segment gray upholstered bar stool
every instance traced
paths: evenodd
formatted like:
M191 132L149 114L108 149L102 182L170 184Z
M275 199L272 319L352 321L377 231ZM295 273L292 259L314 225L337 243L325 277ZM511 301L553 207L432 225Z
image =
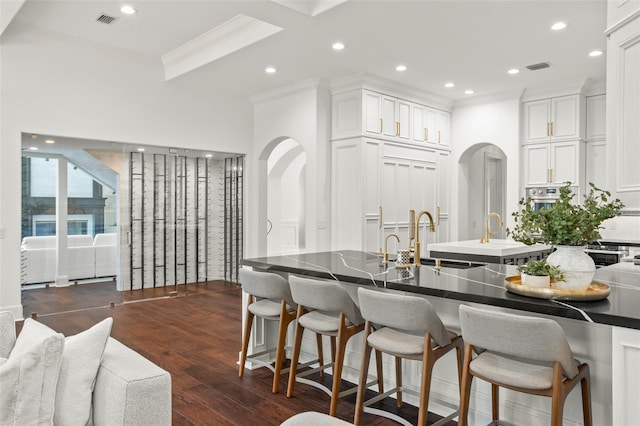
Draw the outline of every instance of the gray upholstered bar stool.
M296 317L296 305L292 298L288 281L281 276L273 273L259 272L240 268L239 275L242 288L249 295L239 368L239 377L243 376L246 360L265 366L274 373L272 392L277 394L279 385L280 375L290 370L281 368L286 356L286 335L288 326ZM247 356L247 351L255 315L269 321L279 321L278 342L276 347ZM276 360L273 366L259 358L274 351L276 352Z
M354 335L363 330L364 324L360 311L345 289L338 282L297 277L292 275L289 279L293 298L298 305L298 318L295 335L292 359L288 382L287 397L292 397L295 381L301 382L319 388L331 396L330 415L335 417L338 399L356 392L356 387L340 392L341 379L347 342ZM318 353L318 359L304 364L309 365L313 362L318 362L320 366L297 373L303 335L305 328L315 333ZM332 368L333 377L331 390L318 382L304 377L317 372L323 373L327 368ZM330 336L332 363L324 364L323 358L322 335Z
M445 328L430 302L423 297L395 294L360 287L358 291L358 298L361 311L365 321L365 339L355 412L354 424L360 424L362 412L368 412L386 417L406 425L411 425L407 421L392 413L368 407L394 393L397 393L397 406L402 407L402 392L410 393L419 397L419 408L418 425L426 425L432 372L435 362L443 356L455 349L457 357L458 375L459 384L461 379L463 341L461 337ZM366 378L372 348L394 356L396 369L396 387L364 402L364 397L367 389ZM422 369L420 393L402 387L402 358L422 361ZM434 425L444 424L457 416L458 410L448 416L438 421ZM383 382L382 372L378 370L378 381Z
M581 383L584 425L592 425L588 364L576 361L562 329L558 323L550 319L530 317L479 309L461 304L459 311L462 334L465 340L465 351L459 424L467 425L472 378L476 377L491 383L493 424L497 423L499 416L499 387L535 395L552 397L551 425L558 426L562 424L564 404L567 396L575 386Z

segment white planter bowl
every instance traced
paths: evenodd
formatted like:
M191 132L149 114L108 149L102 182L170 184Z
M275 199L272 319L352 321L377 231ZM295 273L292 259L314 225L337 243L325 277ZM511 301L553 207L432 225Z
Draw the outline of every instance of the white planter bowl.
M557 246L556 251L550 254L547 258L548 263L558 267L564 275L564 281L554 283L554 287L559 289L582 290L586 290L590 285L596 270L594 260L584 252L584 247L580 246Z
M550 287L550 276L546 275L547 276L540 276L530 275L523 273L521 275L521 280L522 284L531 287L535 287L546 288Z

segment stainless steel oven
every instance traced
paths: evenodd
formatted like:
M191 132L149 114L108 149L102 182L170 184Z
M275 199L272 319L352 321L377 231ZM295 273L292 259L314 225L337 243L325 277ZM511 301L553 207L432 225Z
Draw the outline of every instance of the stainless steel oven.
M527 196L532 200L534 210L538 211L549 207L559 199L559 188L555 187L532 187L526 189Z
M624 257L629 255L629 247L605 244L590 244L584 251L593 259L597 268L615 264L621 261Z

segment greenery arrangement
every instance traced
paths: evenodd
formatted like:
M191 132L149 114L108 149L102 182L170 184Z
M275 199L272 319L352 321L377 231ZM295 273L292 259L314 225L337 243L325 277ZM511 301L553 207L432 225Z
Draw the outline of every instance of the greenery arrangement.
M550 276L551 280L555 282L562 281L564 280L564 276L562 272L559 268L548 263L544 259L539 261L531 260L524 264L518 266L517 269L520 272L528 275L537 276Z
M619 199L611 199L611 193L596 187L593 183L589 183L590 191L585 197L582 206L572 202L574 195L570 187L570 183L568 182L560 188L560 198L548 208L535 211L530 197L522 198L519 202L520 210L511 214L516 224L513 230L507 229L507 234L516 241L529 245L536 243L555 245L582 246L600 239L600 226L604 220L615 217L624 206Z

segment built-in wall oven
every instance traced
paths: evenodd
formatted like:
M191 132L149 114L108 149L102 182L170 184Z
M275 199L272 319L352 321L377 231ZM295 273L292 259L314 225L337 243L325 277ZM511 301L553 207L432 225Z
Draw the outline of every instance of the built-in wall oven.
M526 188L526 193L528 197L532 200L534 210L537 211L547 208L557 201L559 198L559 188L555 187L533 187L529 188Z
M584 251L593 259L596 266L598 268L618 263L625 257L629 255L629 247L625 246L621 246L614 243L608 243L599 243L589 244Z

